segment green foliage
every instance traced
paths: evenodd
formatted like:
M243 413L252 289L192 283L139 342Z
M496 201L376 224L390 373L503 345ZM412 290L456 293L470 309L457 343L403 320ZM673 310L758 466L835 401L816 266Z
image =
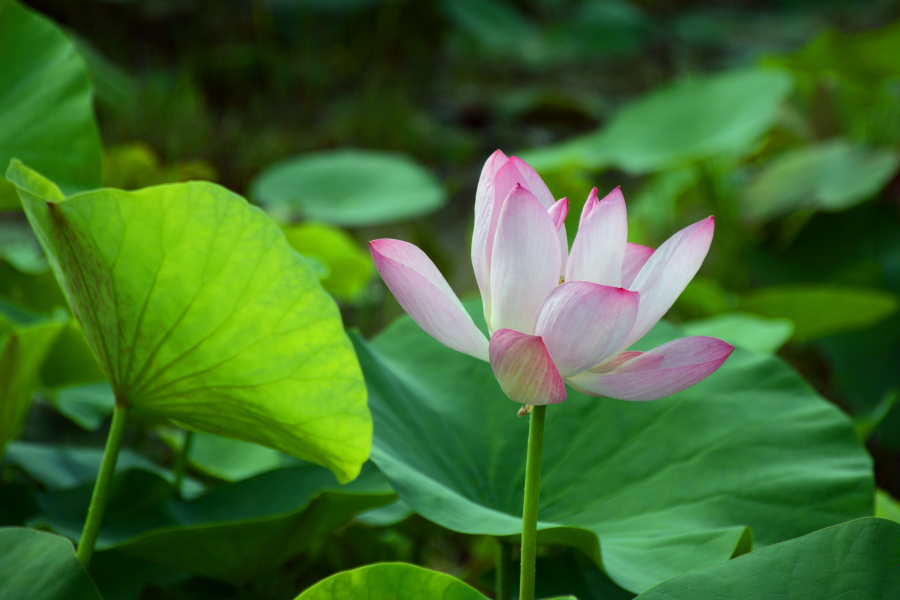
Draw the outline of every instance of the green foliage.
M679 573L719 562L758 546L775 543L872 512L873 487L870 461L847 418L823 400L781 360L737 350L719 371L704 382L669 399L643 404L587 397L571 390L566 403L548 408L539 525L541 543L573 545L592 558L622 587L638 592ZM370 344L355 340L368 384L375 429L372 459L391 481L403 501L421 515L450 529L466 533L514 536L520 531L527 421L515 418L516 406L503 395L488 364L453 351L434 341L408 318L401 318ZM683 335L676 329L662 323L637 346L643 350ZM476 322L483 323L480 304L466 305Z
M102 600L99 592L86 571L76 557L72 544L66 539L49 533L19 528L1 528L0 534L0 600L57 600L63 598L67 600Z
M676 577L639 596L640 600L750 600L764 597L791 600L837 600L845 598L894 598L900 595L900 525L884 519L866 518L818 531L807 536L758 550L730 561Z
M789 319L781 318L770 319L738 312L734 312L687 323L683 328L687 335L700 335L716 337L734 345L758 354L772 354L778 351L792 336L794 329L794 325Z
M239 481L275 469L294 466L302 462L291 456L267 447L199 432L194 432L190 443L187 459L191 466L205 474L226 481ZM184 443L184 436L165 436L179 452Z
M797 342L807 341L828 335L865 328L881 321L895 312L900 304L896 295L879 290L829 285L787 285L765 288L742 297L739 306L740 310L771 318L787 318L795 324L793 340Z
M900 154L886 149L871 149L840 140L835 140L814 145L802 146L784 153L767 162L759 174L745 189L743 200L743 211L752 219L767 219L788 214L799 209L834 211L844 210L877 194L894 175L900 165Z
M0 317L0 457L8 442L16 437L21 429L31 404L33 391L37 388L39 371L51 346L58 335L62 324L57 322L48 322L17 328Z
M876 499L875 516L878 517L900 523L900 503L883 490L879 489L876 492Z
M159 158L149 146L142 142L133 142L108 148L105 153L105 173L104 186L130 190L156 185L197 180L205 180L214 181L217 176L215 169L205 161L190 161L169 166L163 166Z
M388 600L428 600L439 597L445 600L483 600L484 596L475 589L448 575L413 565L400 563L381 563L337 574L325 579L298 596L296 600L335 600L360 597Z
M340 300L351 301L359 298L374 273L374 267L370 254L362 250L351 236L341 230L323 223L308 222L284 227L285 235L289 244L304 257L323 263L327 270L319 275L324 289Z
M288 560L319 543L323 537L362 511L391 502L396 497L377 469L368 463L358 478L348 485L340 486L332 473L323 468L311 465L275 470L235 483L223 486L189 501L172 500L172 485L157 474L142 470L127 471L117 475L113 483L114 492L97 544L97 553L118 553L236 585L246 584L274 571ZM35 525L45 527L74 539L79 537L91 490L91 484L38 497L41 513L30 521Z
M20 159L49 175L67 193L100 186L102 179L102 149L92 107L92 88L83 62L67 39L54 23L11 0L3 0L0 4L0 63L3 67L0 77L0 165L5 165L13 158ZM5 182L0 182L0 210L18 209L20 205L14 187Z
M355 150L342 150L304 155L286 159L267 168L251 183L251 196L259 204L287 220L303 217L344 226L371 225L412 218L434 211L445 203L446 194L434 176L406 156L391 153Z
M792 89L791 78L786 73L776 70L745 70L682 81L664 88L634 102L621 110L608 126L597 132L556 145L524 153L522 157L540 171L569 167L596 169L601 167L614 166L632 173L644 173L666 169L720 154L744 152L772 126L781 105Z
M18 186L25 210L72 308L119 401L140 410L191 428L267 445L332 468L342 482L352 480L369 454L371 427L360 370L342 328L338 310L304 262L288 246L282 233L266 216L238 196L210 183L173 184L134 192L104 189L65 199L52 183L15 162L7 175Z

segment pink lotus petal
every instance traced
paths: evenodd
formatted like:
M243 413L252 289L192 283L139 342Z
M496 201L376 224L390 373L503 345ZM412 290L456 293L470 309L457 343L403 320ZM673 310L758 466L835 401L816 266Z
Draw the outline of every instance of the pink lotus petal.
M386 284L402 307L424 331L448 347L483 360L488 360L488 341L475 324L435 265L418 247L403 241L388 239L380 239L370 242L369 246L375 265Z
M699 269L710 247L714 231L714 217L709 217L678 232L661 245L650 257L629 288L641 294L641 301L635 326L623 347L626 348L645 335L669 309Z
M624 361L619 367L605 374L587 372L567 379L572 386L592 394L623 400L640 401L654 400L674 394L698 383L717 370L734 350L733 346L715 338L696 336L676 340Z
M524 161L517 157L513 156L497 170L495 191L498 195L503 194L503 199L518 184L533 194L544 208L548 210L556 203L552 194L546 185L534 169ZM564 224L557 229L560 248L560 263L559 276L564 276L568 251L568 240ZM490 255L492 249L489 244L488 251Z
M591 191L583 207L579 222L579 231L583 225L584 221L597 205L598 201L598 190L595 186Z
M629 289L640 271L654 252L654 249L634 243L627 243L623 262L621 286Z
M589 282L578 281L564 283L553 290L542 308L535 327L535 333L542 337L557 368L563 377L574 375L597 365L611 356L618 350L632 328L638 311L639 294L620 288L609 287Z
M503 390L511 400L530 405L540 405L560 403L566 399L566 392L564 382L553 362L541 337L526 334L509 329L500 329L495 332L490 341L490 362L495 375Z
M488 273L490 265L488 249L488 242L493 239L493 234L499 214L499 207L508 192L501 196L498 202L495 190L495 178L497 170L508 161L508 157L501 151L497 150L488 158L483 167L476 191L475 216L475 223L472 240L471 255L474 272L485 306L485 314L489 314L490 304L490 286Z
M564 224L566 218L569 210L569 202L567 198L563 198L556 202L548 211L557 231L558 232Z
M626 351L618 354L595 367L588 370L588 372L598 374L605 374L616 369L624 363L634 358L643 354L643 352L637 351Z
M579 228L566 268L565 281L587 281L603 285L617 287L621 285L622 268L627 240L627 217L624 199L620 189L616 188L588 212ZM591 197L595 196L597 192L591 191ZM592 202L589 196L588 203Z
M492 304L490 322L492 331L507 328L531 334L544 301L559 282L559 247L557 233L549 214L529 191L518 184L504 202L497 228L491 267L491 290Z

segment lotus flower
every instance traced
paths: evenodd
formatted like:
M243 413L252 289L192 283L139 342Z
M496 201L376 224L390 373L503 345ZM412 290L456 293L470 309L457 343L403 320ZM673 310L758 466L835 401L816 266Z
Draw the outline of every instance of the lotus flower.
M528 405L555 404L567 399L565 383L588 394L641 402L665 397L699 383L722 365L734 347L716 338L701 336L678 339L646 352L627 351L658 322L697 272L711 245L715 222L712 216L676 233L656 250L628 242L625 201L619 187L599 201L595 187L586 201L570 256L564 224L568 211L568 199L556 201L541 178L528 164L516 157L508 158L499 150L488 159L482 171L476 196L472 259L491 339L482 334L432 261L416 246L399 240L381 239L369 243L378 272L405 311L430 335L448 347L489 362L501 386L510 399Z

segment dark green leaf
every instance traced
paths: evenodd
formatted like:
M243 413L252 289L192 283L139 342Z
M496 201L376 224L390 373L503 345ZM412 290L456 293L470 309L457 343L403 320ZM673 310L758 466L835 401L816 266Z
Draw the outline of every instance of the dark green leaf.
M595 560L620 587L639 592L669 577L721 561L749 549L751 539L758 546L775 543L850 519L872 514L874 487L869 457L845 415L825 401L779 359L737 350L719 371L701 384L665 400L643 403L591 398L570 390L567 402L548 408L539 525L542 543L573 545ZM488 364L453 351L434 341L409 318L400 318L370 345L355 340L369 387L375 430L372 458L391 481L405 503L422 516L445 527L465 533L515 536L520 530L528 420L515 417L518 406L504 396ZM637 346L644 350L682 335L672 327L662 323ZM476 322L484 324L478 303L467 304Z
M886 600L900 597L900 525L884 519L866 518L821 530L799 538L758 550L730 561L676 577L639 596L640 600L756 600L762 598L777 598L783 600L843 600L851 598L863 600Z
M99 187L102 182L102 148L92 106L92 90L83 61L57 26L45 18L13 1L0 3L0 84L0 165L6 166L13 157L27 162L54 179L66 193ZM14 186L0 180L0 209L18 209L20 205Z
M57 535L28 529L14 528L2 528L0 532L0 600L102 600L100 594L76 556L71 542Z

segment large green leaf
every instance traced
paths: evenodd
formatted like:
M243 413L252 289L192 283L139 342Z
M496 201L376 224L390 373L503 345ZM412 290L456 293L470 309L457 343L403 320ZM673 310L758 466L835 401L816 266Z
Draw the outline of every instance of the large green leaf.
M281 218L292 219L299 216L344 226L368 225L403 220L431 212L444 204L447 194L431 174L404 155L381 152L354 150L341 150L303 155L286 159L267 168L257 176L251 184L251 194L253 199Z
M743 200L743 211L754 219L767 219L783 215L798 209L834 211L844 210L875 195L891 180L900 165L900 154L886 149L871 149L840 140L815 145L805 146L787 152L771 160L745 189Z
M316 584L298 596L295 600L343 600L351 598L363 598L383 600L431 600L438 598L445 600L486 600L482 594L465 583L449 575L409 564L399 563L380 563L336 574Z
M55 321L45 322L23 327L15 327L0 317L0 457L8 443L19 433L32 402L32 396L38 385L38 374L48 352L63 324Z
M614 166L636 174L665 169L723 153L744 151L774 123L781 104L791 92L792 80L786 72L775 70L746 70L686 80L653 92L622 109L605 129L553 146L524 153L522 157L538 170L570 167L595 168Z
M349 484L340 487L332 473L321 467L309 465L271 471L243 481L222 486L191 501L172 500L172 486L157 475L144 471L130 471L116 475L113 484L113 493L97 543L98 553L114 552L237 585L243 585L273 571L361 512L393 501L397 497L379 471L368 462L359 477ZM48 527L73 539L79 538L92 487L87 485L62 492L39 495L38 501L43 513L30 522L35 525Z
M20 528L2 528L0 532L0 600L102 600L99 592L86 571L76 557L73 545L66 539L49 533Z
M65 201L53 184L19 163L12 164L7 177L17 185L27 215L93 351L120 402L189 428L266 445L331 468L342 482L355 477L370 451L371 423L360 369L343 329L338 309L301 257L289 247L278 227L261 211L218 185L200 182L167 185L131 192L107 189L79 194Z
M618 585L639 592L674 575L721 561L750 548L750 529L757 548L872 513L874 488L871 460L844 414L820 397L780 359L737 350L719 371L697 386L667 399L646 403L591 398L570 390L567 402L548 408L539 525L542 542L575 545L602 566ZM375 429L372 459L391 481L403 501L421 515L447 528L470 534L516 535L520 530L528 420L515 417L517 405L505 398L488 364L448 349L430 338L410 318L400 318L369 345L357 338L355 342L368 382ZM682 335L663 322L636 346L643 350ZM468 302L467 309L483 328L480 305Z
M763 598L777 598L781 600L886 600L900 598L900 525L884 519L866 518L814 532L806 536L758 550L730 561L676 577L639 596L639 600L757 600Z
M741 298L739 308L743 311L771 318L788 318L795 324L793 340L799 342L811 340L828 335L867 328L896 312L900 303L896 295L882 290L831 285L797 284L764 288Z
M0 5L0 77L0 165L7 165L12 157L27 162L54 179L66 193L99 187L102 182L102 147L92 108L92 89L84 64L70 43L56 25L45 18L11 0L1 0ZM0 182L0 210L20 207L14 187L5 182Z

